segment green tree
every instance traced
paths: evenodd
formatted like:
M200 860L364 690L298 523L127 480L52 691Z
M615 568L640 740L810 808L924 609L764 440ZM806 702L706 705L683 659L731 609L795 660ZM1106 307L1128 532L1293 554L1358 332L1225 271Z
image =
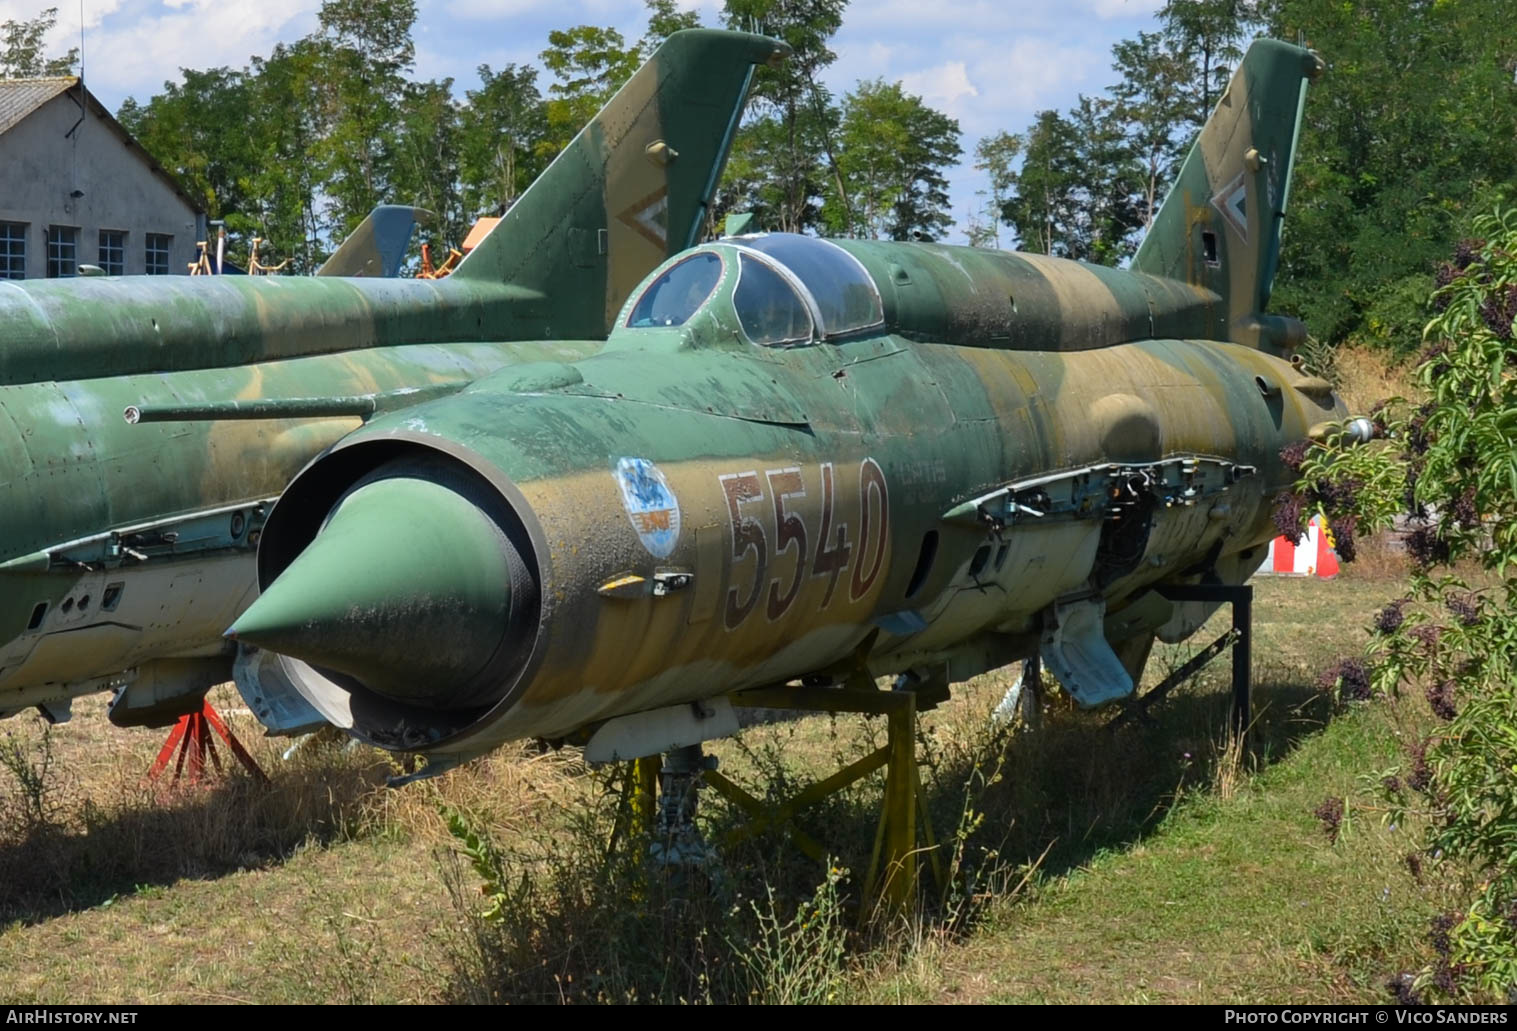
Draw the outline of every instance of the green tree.
M325 165L324 188L330 200L329 230L339 237L347 235L377 204L393 199L399 157L401 112L406 96L406 74L415 60L411 32L416 16L415 0L324 0L318 16L326 74L323 78L325 127L317 158Z
M966 208L964 223L963 227L968 245L972 247L995 249L999 246L1000 223L995 206L988 203L983 203L977 206L973 205ZM976 191L976 198L984 198L988 192L984 188Z
M1166 41L1186 63L1189 74L1182 88L1188 101L1189 120L1196 131L1205 123L1243 53L1241 43L1260 27L1258 0L1169 0L1158 14Z
M1453 245L1475 212L1486 209L1517 182L1517 23L1501 0L1406 4L1380 0L1338 5L1309 0L1280 0L1271 22L1271 34L1292 40L1302 34L1328 61L1328 72L1311 88L1293 181L1286 239L1273 304L1304 319L1318 337L1337 344L1352 337L1408 354L1417 347L1424 316L1425 276Z
M480 88L466 92L466 103L461 113L462 149L461 170L464 206L472 217L501 214L513 204L547 164L537 144L546 136L546 109L536 84L536 69L508 64L498 74L487 65L479 66Z
M1190 134L1184 130L1189 109L1185 87L1197 77L1195 62L1191 57L1170 47L1160 33L1140 33L1136 39L1119 42L1113 47L1114 69L1122 76L1109 92L1115 103L1114 116L1123 126L1129 149L1145 170L1142 200L1144 228L1149 227L1187 151Z
M638 42L629 46L620 32L613 28L585 25L549 32L549 46L539 56L556 81L549 86L545 128L537 147L538 156L545 163L563 149L670 34L700 25L698 12L681 12L674 0L644 0L649 20L647 30Z
M323 50L310 40L278 47L268 59L255 58L247 69L181 70L182 83L166 82L161 92L144 104L129 96L117 116L148 153L171 171L213 219L226 221L233 261L244 261L252 235L268 240L273 257L293 257L292 272L313 272L326 254L319 199L324 192L322 172L314 158L323 129Z
M826 152L820 137L824 127L808 114L793 128L771 115L745 123L736 136L710 216L710 231L719 230L727 213L752 213L755 227L773 231L801 231L819 226L820 206L817 196L825 189L821 156ZM805 155L804 167L805 185L795 190L779 171L791 167L798 155ZM836 121L836 109L827 108L828 127Z
M249 177L258 160L258 137L251 124L258 118L256 82L246 72L223 67L204 70L181 69L182 83L164 82L163 91L144 106L130 96L124 101L116 117L138 142L173 174L212 219L224 219L229 212L240 212L246 204Z
M539 155L550 159L565 147L579 131L631 76L640 64L637 47L627 47L621 34L616 29L582 25L549 33L549 47L540 53L541 60L557 81L550 85L546 113L546 135L539 144Z
M756 72L747 119L735 142L728 175L716 210L751 210L766 229L795 232L818 226L822 212L818 199L831 187L837 204L847 211L851 206L832 141L840 115L819 82L819 74L836 59L828 44L842 23L846 0L726 0L724 18L730 28L763 33L783 40L793 49L790 57L777 67L761 67Z
M669 36L678 31L700 27L700 17L698 11L680 11L674 0L646 0L645 6L648 12L649 20L648 28L638 45L640 60L646 60Z
M1068 256L1075 245L1075 194L1077 190L1074 127L1053 109L1039 112L1026 134L1027 144L1022 166L1015 183L1015 192L1003 203L1001 219L1015 230L1021 248L1046 254Z
M875 80L861 83L844 98L839 134L838 169L851 203L845 208L835 189L830 191L822 213L822 221L830 233L897 240L933 238L952 224L945 171L961 154L958 122L923 104L920 98L905 92L899 84Z
M452 97L453 79L406 84L401 117L395 189L395 197L409 200L437 216L436 222L423 229L423 237L440 253L446 253L447 245L463 240L473 220L465 205L461 184L463 144L463 132L460 106Z
M1067 256L1112 266L1131 255L1136 248L1135 233L1145 222L1140 198L1145 175L1133 153L1115 102L1107 98L1094 98L1081 95L1069 118L1075 141L1073 156L1074 192L1074 233Z
M1143 169L1134 156L1114 100L1082 96L1067 118L1052 110L1040 112L1027 134L1025 157L1015 180L1015 191L1002 207L1002 219L1016 230L1022 247L1061 257L1110 264L1130 256L1135 248L1135 232L1143 223Z
M34 20L7 20L0 24L0 78L17 78L63 76L72 74L80 56L77 48L70 48L63 57L45 58L45 37L56 26L58 7L44 9Z
M267 59L255 58L250 66L256 119L248 124L248 135L257 145L245 174L243 210L255 223L258 234L271 241L277 255L292 256L292 274L313 274L330 251L325 241L322 197L325 192L324 169L316 157L324 128L325 48L310 38L291 45L279 44Z
M1003 131L980 139L974 151L975 161L974 168L986 174L988 182L988 190L979 192L988 196L989 218L980 224L977 217L971 220L970 244L974 246L1000 247L1001 212L1013 194L1017 181L1017 174L1014 164L1023 149L1023 137Z

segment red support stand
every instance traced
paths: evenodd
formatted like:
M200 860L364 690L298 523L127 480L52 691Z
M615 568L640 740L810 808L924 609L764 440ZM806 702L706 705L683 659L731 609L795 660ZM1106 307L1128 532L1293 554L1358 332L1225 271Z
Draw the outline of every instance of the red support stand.
M222 763L211 732L220 737L227 747L249 773L266 784L269 779L206 699L200 711L180 717L147 774L148 779L156 781L167 766L176 749L178 754L171 783L177 785L188 761L189 783L199 784L204 774L208 757L217 774L223 773Z

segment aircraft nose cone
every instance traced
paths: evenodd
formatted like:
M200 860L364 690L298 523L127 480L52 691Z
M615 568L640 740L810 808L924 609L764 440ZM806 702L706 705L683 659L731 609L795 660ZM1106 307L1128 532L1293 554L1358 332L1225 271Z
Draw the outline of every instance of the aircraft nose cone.
M486 703L493 684L482 681L512 627L513 582L520 584L522 563L495 519L452 485L421 475L399 475L383 470L354 487L337 503L320 532L227 632L230 637L302 660L322 670L347 675L378 694L405 703L445 709Z

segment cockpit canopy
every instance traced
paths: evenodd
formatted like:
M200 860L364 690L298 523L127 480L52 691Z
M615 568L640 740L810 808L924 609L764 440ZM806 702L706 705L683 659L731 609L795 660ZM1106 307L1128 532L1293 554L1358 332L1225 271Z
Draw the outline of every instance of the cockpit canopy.
M829 241L796 234L762 234L732 239L733 244L757 251L771 258L793 274L804 288L817 309L823 337L840 336L881 325L884 321L883 306L878 289L862 264L853 256Z
M625 326L630 329L684 326L717 292L725 271L737 273L730 299L739 329L750 342L765 346L797 346L817 338L832 339L872 329L884 323L883 305L877 287L859 260L829 241L793 234L761 234L727 239L698 250L665 269L643 291L631 307Z
M683 325L699 308L715 289L720 280L723 267L720 257L710 252L699 252L668 268L646 288L634 307L626 323L629 328L670 327Z

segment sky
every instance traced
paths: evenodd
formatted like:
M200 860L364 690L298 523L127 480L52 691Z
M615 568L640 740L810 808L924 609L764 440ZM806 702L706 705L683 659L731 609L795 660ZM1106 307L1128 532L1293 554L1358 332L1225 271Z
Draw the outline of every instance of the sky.
M956 227L947 242L963 242L962 228L986 183L972 167L975 142L999 130L1022 132L1042 108L1069 109L1080 93L1096 94L1114 82L1109 51L1114 43L1154 27L1157 0L852 0L832 47L839 57L823 77L827 87L840 97L862 79L895 81L960 122L964 159L949 176ZM85 77L93 93L113 112L128 95L144 101L179 76L179 68L243 67L252 55L267 55L278 41L294 41L316 28L317 0L0 0L0 21L32 18L52 3L60 7L49 55L78 44L83 23ZM581 24L614 26L630 41L642 36L647 21L641 0L418 0L415 75L419 78L453 77L459 91L475 85L477 65L535 64L551 30ZM720 0L677 0L684 10L699 10L704 24L719 26Z

